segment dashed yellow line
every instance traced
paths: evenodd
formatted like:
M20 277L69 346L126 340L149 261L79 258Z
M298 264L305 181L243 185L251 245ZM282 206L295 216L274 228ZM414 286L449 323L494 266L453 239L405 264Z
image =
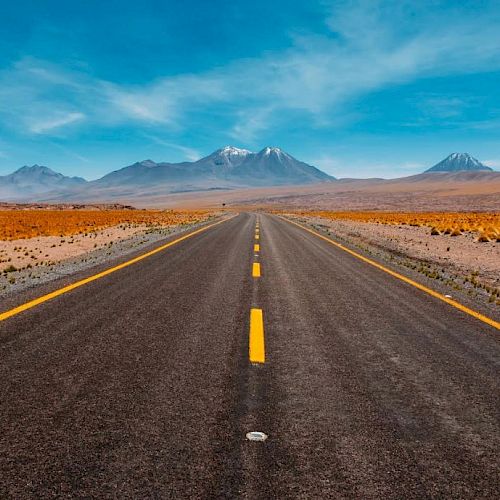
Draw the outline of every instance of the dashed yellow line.
M231 219L225 219L203 227L163 245L123 263L91 276L54 291L9 310L0 314L0 322L20 313L57 297L89 283L104 277L138 262L164 250L178 243L227 221Z
M260 244L254 244L254 252L260 252Z
M255 234L255 240L259 240L259 234Z
M369 264L414 287L432 296L473 317L499 330L500 330L500 323L478 312L467 307L462 304L431 289L423 285L372 260L324 236L319 233L304 226L288 219L281 217L283 219L318 237L368 264Z
M249 358L251 363L265 363L265 345L264 334L263 313L262 309L252 308L250 314L249 352Z
M260 263L253 263L252 270L252 277L257 278L257 277L261 277L261 268Z

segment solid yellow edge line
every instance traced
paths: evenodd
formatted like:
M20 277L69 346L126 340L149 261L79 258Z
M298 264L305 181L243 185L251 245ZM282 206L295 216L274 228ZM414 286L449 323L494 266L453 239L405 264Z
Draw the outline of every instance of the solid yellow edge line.
M279 217L290 223L295 225L308 232L316 236L341 249L355 257L377 268L406 283L411 285L428 294L481 321L499 330L500 330L500 323L474 310L467 307L462 304L435 291L403 275L391 270L380 264L324 236L319 233L293 221L283 217Z
M261 272L260 263L253 263L252 272L252 276L255 277L259 277L261 276Z
M249 347L249 358L251 363L265 363L265 348L264 335L263 314L262 309L251 308L250 317L250 324Z
M75 289L89 283L136 263L161 251L206 230L231 219L232 217L203 227L163 245L123 263L96 274L76 282L35 299L14 308L6 311L0 314L0 322L20 313Z
M254 252L259 252L260 250L260 244L254 244Z

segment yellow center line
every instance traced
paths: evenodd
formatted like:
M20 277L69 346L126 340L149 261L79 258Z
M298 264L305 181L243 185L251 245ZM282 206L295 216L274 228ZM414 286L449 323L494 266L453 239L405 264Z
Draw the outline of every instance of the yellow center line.
M256 240L259 240L259 234L256 234L255 237Z
M254 244L254 252L259 252L260 250L260 244Z
M339 248L353 256L365 262L418 289L430 295L483 322L499 330L500 330L500 323L478 312L467 307L462 304L431 289L401 274L391 270L384 266L324 236L319 233L293 221L283 217L279 217L292 224L293 224L310 233Z
M262 309L251 308L250 316L249 350L249 358L251 363L265 363L265 348L264 335L263 314Z
M252 277L256 278L257 277L261 277L261 272L260 263L253 263L252 272Z
M30 301L0 314L0 322L34 307L80 287L138 262L164 250L178 243L227 221L233 218L225 219L203 227L163 245L123 263L59 289Z

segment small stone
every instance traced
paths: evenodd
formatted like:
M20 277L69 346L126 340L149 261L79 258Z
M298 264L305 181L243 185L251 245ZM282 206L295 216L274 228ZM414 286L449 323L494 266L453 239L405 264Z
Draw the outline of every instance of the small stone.
M265 433L257 431L253 431L246 434L246 438L251 441L264 441L266 440L268 436Z

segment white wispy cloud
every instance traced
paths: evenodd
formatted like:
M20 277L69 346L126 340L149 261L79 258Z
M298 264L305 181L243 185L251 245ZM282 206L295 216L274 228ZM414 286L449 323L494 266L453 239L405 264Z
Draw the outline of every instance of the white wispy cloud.
M177 150L181 152L184 156L186 160L192 161L196 161L200 159L202 155L198 150L168 141L154 135L146 134L142 134L147 138L153 142L167 148Z
M234 124L229 132L229 136L240 141L251 143L255 141L259 133L269 127L269 122L273 113L273 106L269 105L268 107L257 109L242 110L235 113Z
M42 134L57 128L63 127L85 118L85 114L78 112L70 112L63 114L58 114L58 116L50 117L46 119L37 120L29 125L29 129L36 134Z
M187 111L195 111L215 103L230 100L227 90L227 82L222 78L206 74L204 75L182 75L177 77L163 78L141 86L123 86L106 82L101 82L104 97L113 108L113 114L117 113L129 118L151 123L164 124L176 127L180 126L179 122Z
M329 32L320 36L313 33L294 36L292 46L287 50L267 53L259 58L234 61L225 66L197 74L185 74L157 79L142 85L128 85L102 80L82 71L67 70L49 62L26 58L0 73L0 115L6 123L34 134L51 133L76 124L112 126L137 122L153 128L183 129L198 115L211 117L213 123L223 123L228 135L247 142L256 140L268 129L287 122L287 113L316 126L327 125L344 113L352 113L349 104L360 96L394 85L426 77L489 71L500 68L500 39L497 22L500 15L493 9L465 17L459 8L440 10L414 2L379 2L378 1L337 2L330 7L325 3L325 24ZM456 112L457 107L434 101L428 105L449 118Z

